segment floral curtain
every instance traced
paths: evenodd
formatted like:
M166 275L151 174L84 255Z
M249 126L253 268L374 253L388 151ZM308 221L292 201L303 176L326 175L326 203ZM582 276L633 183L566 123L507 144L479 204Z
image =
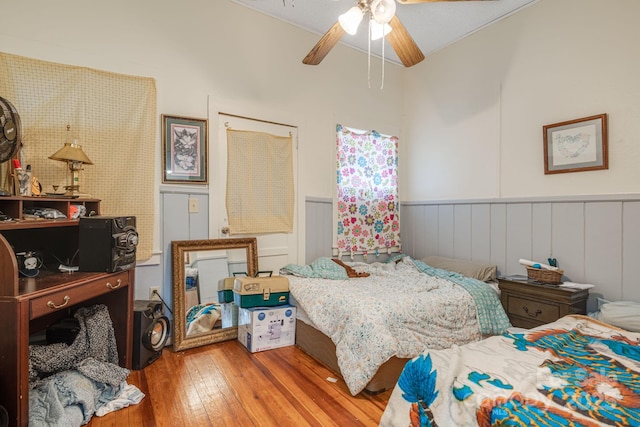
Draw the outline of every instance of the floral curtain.
M383 135L375 131L364 132L351 129L338 124L336 129L337 157L337 208L338 212L337 241L339 256L346 252L352 255L357 252L366 255L370 252L378 253L382 250L389 252L401 251L398 197L398 137Z

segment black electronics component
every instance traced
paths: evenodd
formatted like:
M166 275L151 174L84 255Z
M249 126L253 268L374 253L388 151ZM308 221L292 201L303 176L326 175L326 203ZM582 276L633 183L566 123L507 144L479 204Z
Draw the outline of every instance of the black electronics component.
M67 318L49 326L46 330L46 341L47 345L58 343L65 343L68 345L72 344L80 331L79 321L75 318Z
M133 335L132 366L134 370L139 370L144 368L159 358L167 341L169 334L169 320L164 314L163 303L159 301L136 300L134 303L134 328Z
M79 221L79 270L87 272L113 272L127 270L135 266L136 258L136 249L138 242L138 235L136 229L136 216L94 216L92 217L81 217Z
M12 158L18 151L21 144L22 130L20 117L12 103L7 100L7 99L0 97L0 164Z
M0 427L7 427L9 424L9 416L7 410L3 407L5 406L0 406Z

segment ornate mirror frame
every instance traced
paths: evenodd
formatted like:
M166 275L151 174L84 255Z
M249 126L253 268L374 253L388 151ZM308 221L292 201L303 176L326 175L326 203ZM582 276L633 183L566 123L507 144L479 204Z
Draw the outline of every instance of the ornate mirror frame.
M173 347L175 351L179 351L213 343L237 338L237 327L230 327L191 337L186 337L186 292L185 259L188 252L196 252L213 250L246 249L247 275L254 276L258 271L257 238L231 238L229 239L195 240L171 241L172 253L172 277L173 299Z

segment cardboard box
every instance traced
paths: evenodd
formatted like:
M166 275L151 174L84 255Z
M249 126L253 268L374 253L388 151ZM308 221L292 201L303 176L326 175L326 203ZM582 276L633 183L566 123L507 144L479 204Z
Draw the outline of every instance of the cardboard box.
M233 288L234 302L241 308L282 306L289 303L289 283L288 278L281 276L274 276L272 277L244 277L235 279Z
M264 307L240 308L238 318L238 340L252 353L271 349L293 345L295 341L296 307L289 305L275 307Z

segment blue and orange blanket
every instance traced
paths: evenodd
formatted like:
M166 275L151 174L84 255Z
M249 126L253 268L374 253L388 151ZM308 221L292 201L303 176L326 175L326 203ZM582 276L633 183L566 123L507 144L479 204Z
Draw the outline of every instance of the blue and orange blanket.
M585 316L570 315L549 324L525 332L492 337L485 340L444 350L428 351L408 362L394 390L381 420L381 426L574 426L640 426L640 334L622 330Z

